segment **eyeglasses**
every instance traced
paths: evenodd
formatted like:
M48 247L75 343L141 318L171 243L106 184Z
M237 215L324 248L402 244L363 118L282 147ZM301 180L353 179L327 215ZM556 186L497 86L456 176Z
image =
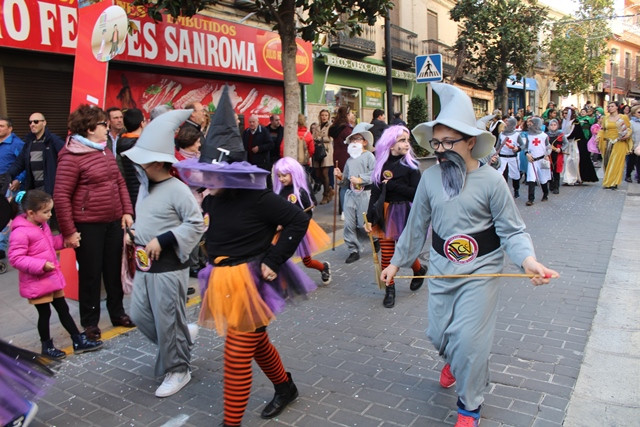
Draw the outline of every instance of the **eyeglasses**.
M99 122L96 124L97 126L100 125L107 127L108 125L106 121L103 121Z
M461 138L453 140L445 140L441 141L436 139L435 138L430 140L429 143L432 149L437 150L439 146L443 145L442 146L445 150L449 150L453 149L454 144L465 139L465 137L461 137Z
M40 122L44 122L46 120L40 119L42 120L35 119L37 120L29 120L28 123L31 124L36 124L36 125L40 123Z
M352 136L349 140L349 142L355 142L364 141L364 137L363 137L359 135L354 135L356 136Z

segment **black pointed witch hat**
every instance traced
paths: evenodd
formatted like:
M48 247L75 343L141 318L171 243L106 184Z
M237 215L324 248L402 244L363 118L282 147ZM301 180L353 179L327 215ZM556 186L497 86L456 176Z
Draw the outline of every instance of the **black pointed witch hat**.
M213 117L205 139L200 150L200 162L209 163L220 161L224 161L228 162L245 160L246 155L234 112L228 92L228 85L225 84Z

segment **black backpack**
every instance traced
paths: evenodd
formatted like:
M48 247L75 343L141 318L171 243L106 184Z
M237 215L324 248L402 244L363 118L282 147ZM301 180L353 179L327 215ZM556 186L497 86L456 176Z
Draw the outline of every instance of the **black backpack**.
M318 163L321 163L327 155L326 149L324 143L320 141L314 141L315 148L313 156L313 160Z

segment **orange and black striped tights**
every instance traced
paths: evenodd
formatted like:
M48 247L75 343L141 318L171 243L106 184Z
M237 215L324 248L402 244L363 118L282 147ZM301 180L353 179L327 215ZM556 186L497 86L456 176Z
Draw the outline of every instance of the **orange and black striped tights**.
M230 426L239 426L248 403L252 382L252 359L255 359L261 369L273 384L281 384L287 381L288 377L277 350L270 341L265 326L253 332L243 333L228 330L225 341L224 356L224 424Z
M381 269L384 270L388 266L393 255L395 250L395 241L391 239L384 239L380 238L379 240L381 253ZM414 273L419 273L421 269L421 265L419 259L416 259L411 266ZM393 285L394 281L392 280L388 285Z
M306 268L312 268L322 272L324 268L324 263L321 262L317 260L312 259L311 255L306 257L302 258L302 261Z

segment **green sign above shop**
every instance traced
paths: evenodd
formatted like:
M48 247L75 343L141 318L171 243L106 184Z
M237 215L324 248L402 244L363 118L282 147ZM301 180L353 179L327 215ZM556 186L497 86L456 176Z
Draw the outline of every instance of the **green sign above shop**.
M382 66L340 57L329 54L324 54L325 64L329 66L347 69L367 73L384 76L386 75L386 69ZM415 73L398 70L393 69L392 74L393 78L408 80L415 80Z

